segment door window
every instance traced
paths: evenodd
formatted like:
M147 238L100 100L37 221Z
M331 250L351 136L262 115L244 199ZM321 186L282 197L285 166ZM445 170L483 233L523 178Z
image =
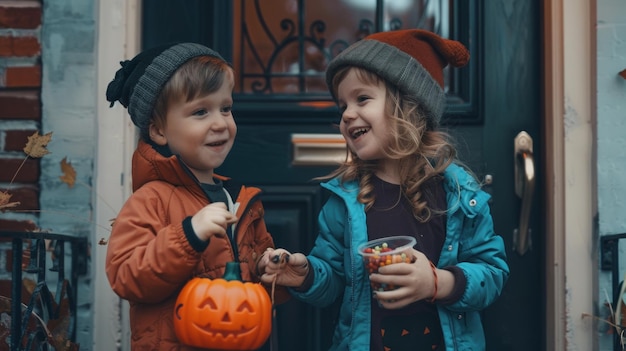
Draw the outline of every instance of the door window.
M475 1L413 0L297 0L240 0L233 3L232 57L237 76L235 92L239 102L255 102L255 109L274 109L278 101L302 104L307 101L325 101L332 105L324 78L325 68L331 59L352 43L372 33L399 29L420 28L436 32L444 37L461 41L473 52L470 46L475 44L471 39L475 31L471 9L475 8ZM463 115L464 119L477 118L473 77L474 64L462 69L445 68L445 84L449 102L448 119Z

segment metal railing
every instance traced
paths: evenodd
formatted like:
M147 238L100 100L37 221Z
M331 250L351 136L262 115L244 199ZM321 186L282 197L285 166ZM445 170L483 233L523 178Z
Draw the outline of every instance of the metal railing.
M79 276L87 272L87 238L61 234L37 232L7 231L0 230L0 238L8 238L12 240L11 296L6 298L10 299L11 306L10 351L35 350L57 350L55 343L64 342L63 349L68 350L77 350L76 339L77 284ZM66 306L69 319L67 329L63 331L67 337L60 340L52 335L47 325L48 321L58 319L62 311L62 306ZM36 276L34 288L27 303L22 303L23 271ZM54 294L49 290L45 274L54 274L57 286ZM71 251L69 273L69 279L66 278L66 245L69 245ZM24 247L27 243L30 254L30 260L27 266L23 267ZM47 252L51 255L52 266L46 271ZM46 250L46 242L52 243L53 250Z

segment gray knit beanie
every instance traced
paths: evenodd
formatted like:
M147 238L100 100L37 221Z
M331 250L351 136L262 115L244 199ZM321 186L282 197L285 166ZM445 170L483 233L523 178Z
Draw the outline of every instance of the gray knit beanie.
M224 60L218 53L211 49L202 45L194 43L171 43L152 48L142 52L132 59L120 62L122 67L116 72L115 77L108 85L106 93L107 101L111 102L111 108L117 100L127 109L134 124L144 133L148 129L156 100L163 87L179 67L192 58L200 56L212 56Z
M335 99L332 83L333 78L340 69L347 66L354 66L366 69L383 78L391 84L397 86L400 91L414 96L426 111L434 126L438 125L445 108L445 99L443 69L449 64L458 67L464 66L469 60L469 53L463 44L457 41L445 39L431 32L417 29L409 29L372 34L353 44L340 53L329 63L326 73L326 82Z

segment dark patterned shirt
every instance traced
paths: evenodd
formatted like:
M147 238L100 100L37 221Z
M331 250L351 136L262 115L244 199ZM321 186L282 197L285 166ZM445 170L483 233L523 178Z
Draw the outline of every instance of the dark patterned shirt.
M437 263L444 243L446 232L446 218L445 213L432 213L429 222L422 223L415 219L412 213L412 207L408 200L401 194L400 186L388 183L373 176L375 203L367 212L368 240L390 236L409 235L416 237L417 242L415 249L424 253L433 263ZM371 351L402 351L443 350L443 336L436 305L423 300L417 302L398 310L390 310L379 307L376 299L372 299L372 318ZM422 198L426 200L430 208L442 211L446 210L446 197L441 178L438 177L427 182L423 187Z

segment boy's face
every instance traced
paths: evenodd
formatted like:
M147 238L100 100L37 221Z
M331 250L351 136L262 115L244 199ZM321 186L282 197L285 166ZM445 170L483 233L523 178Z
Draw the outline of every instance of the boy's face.
M150 138L159 145L168 145L172 153L179 156L201 183L214 183L213 178L214 169L220 166L225 160L233 145L237 129L232 113L232 92L234 85L234 77L230 71L221 87L215 92L205 96L197 97L185 103L184 99L170 102L167 112L165 126L159 127L153 124L150 127Z

